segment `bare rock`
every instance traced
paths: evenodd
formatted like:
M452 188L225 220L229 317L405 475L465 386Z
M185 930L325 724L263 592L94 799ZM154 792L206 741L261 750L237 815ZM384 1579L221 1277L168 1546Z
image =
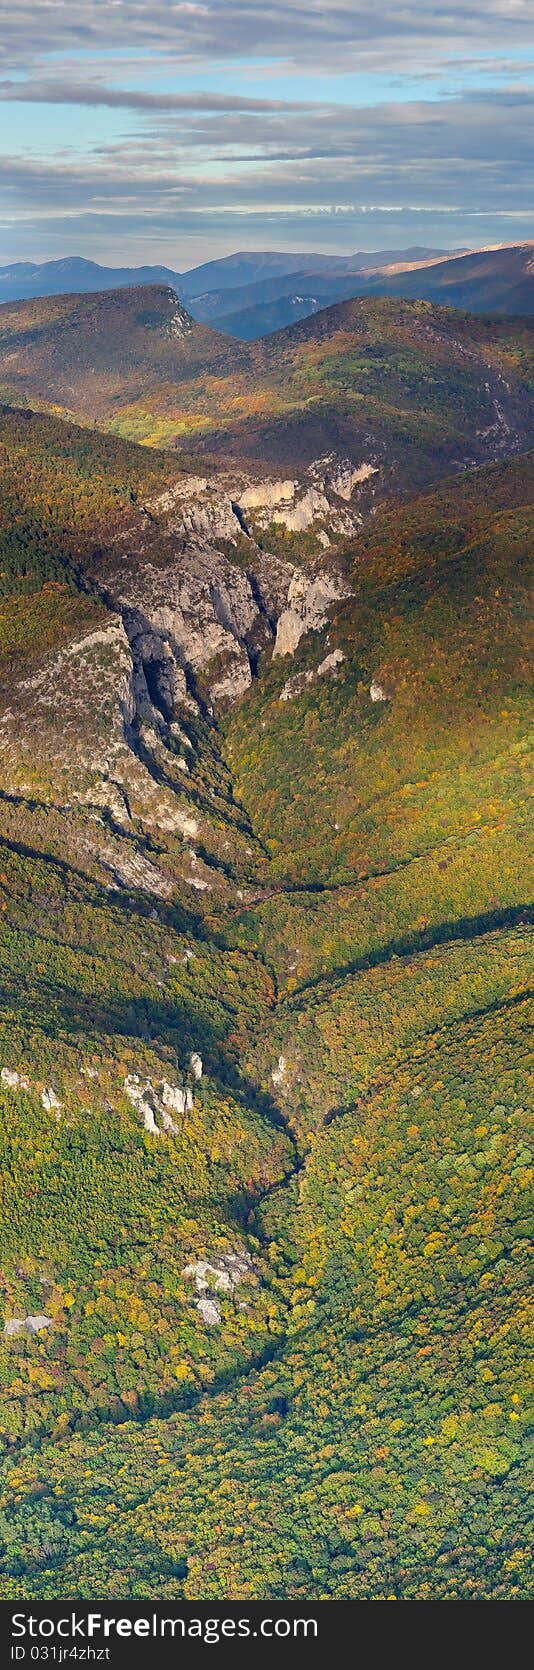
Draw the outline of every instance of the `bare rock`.
M6 1337L13 1337L24 1331L35 1334L39 1333L52 1326L52 1319L42 1313L34 1315L28 1315L24 1318L14 1318L6 1320L3 1331Z
M200 1297L196 1303L196 1307L206 1325L210 1327L220 1325L222 1319L220 1307L216 1300L205 1297Z
M41 1102L45 1111L51 1111L58 1112L61 1110L62 1104L54 1091L51 1087L45 1087L41 1093Z
M172 1086L164 1080L157 1092L149 1079L142 1082L137 1074L131 1074L124 1081L124 1089L130 1103L142 1117L145 1131L152 1136L159 1137L163 1134L177 1135L179 1128L172 1116L174 1112L182 1117L186 1111L192 1111L194 1103L190 1087Z
M1 1082L8 1088L15 1089L30 1090L30 1084L27 1078L19 1072L3 1066L0 1072L0 1076Z
M38 1333L52 1326L52 1319L47 1317L45 1313L34 1315L28 1315L25 1320L26 1329L31 1333Z
M350 595L350 587L339 573L322 570L314 576L301 572L294 573L288 592L288 605L279 618L273 655L293 654L302 637L310 631L320 629L325 623L331 611L332 604Z
M335 676L339 666L345 659L343 652L338 648L327 655L315 669L309 669L305 672L295 675L286 682L280 694L279 700L285 702L292 699L301 693L318 678L326 676Z
M355 468L348 462L326 474L325 485L338 496L346 501L350 500L355 486L364 482L377 473L377 467L369 463L363 463Z
M282 505L289 505L295 497L296 482L291 479L274 481L267 480L247 486L239 495L239 506L245 511L249 509L271 511Z
M315 487L309 487L302 496L293 506L286 508L279 506L272 520L283 523L290 532L304 532L310 529L318 519L328 517L330 508L329 502L325 495Z
M162 1102L165 1108L173 1111L181 1115L185 1114L186 1106L186 1098L184 1088L177 1086L172 1086L164 1081L162 1086L161 1097Z
M250 1255L244 1249L242 1252L213 1257L213 1259L195 1259L185 1267L183 1275L194 1282L196 1296L194 1302L197 1309L208 1326L219 1324L222 1318L218 1295L232 1296L239 1285L244 1281L258 1283Z

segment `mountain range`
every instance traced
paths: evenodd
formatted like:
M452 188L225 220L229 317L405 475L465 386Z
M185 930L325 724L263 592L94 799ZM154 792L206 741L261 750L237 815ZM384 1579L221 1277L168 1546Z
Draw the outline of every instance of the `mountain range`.
M7 1601L153 1597L168 1602L312 1607L315 1600L516 1599L529 1595L528 1422L528 1189L531 1178L532 867L528 811L530 761L533 318L468 313L429 299L368 294L341 300L258 341L244 341L197 320L168 281L9 302L0 309L0 1243L1 1591Z
M375 295L425 300L475 312L527 315L534 311L534 244L424 260L423 264L408 259L386 262L374 269L370 264L356 275L299 272L289 286L286 279L269 280L242 288L233 295L231 310L227 306L226 292L215 292L205 297L195 297L192 305L196 318L207 318L232 335L251 340L311 315L329 304L356 295Z
M65 257L41 263L17 262L0 267L0 302L31 299L38 296L86 292L162 282L173 286L182 299L202 298L212 291L227 293L249 284L282 278L290 279L292 274L300 272L341 274L358 272L366 267L393 261L423 260L440 252L422 248L384 251L373 255L362 253L346 257L268 252L238 253L205 263L188 271L177 271L161 265L124 268L109 267L78 256Z
M428 300L475 311L527 314L533 311L533 244L525 244L452 254L423 248L357 253L350 257L266 252L240 253L204 264L185 273L160 266L117 269L75 257L40 264L16 263L0 268L0 303L71 293L84 293L138 285L169 284L196 319L214 325L239 338L252 340L311 315L327 305L359 295L386 295Z

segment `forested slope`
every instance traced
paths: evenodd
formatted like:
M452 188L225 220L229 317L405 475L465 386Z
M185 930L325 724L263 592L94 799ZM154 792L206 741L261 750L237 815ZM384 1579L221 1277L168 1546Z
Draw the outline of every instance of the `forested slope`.
M324 618L312 616L291 654L276 652L292 574L206 497L202 539L178 509L187 478L184 461L41 417L3 412L0 872L0 1079L2 1167L2 1593L6 1596L83 1596L509 1598L528 1593L525 1453L529 1344L527 1311L529 901L527 810L532 459L519 457L459 476L404 504L384 508L336 549L341 579ZM192 663L184 652L199 610L202 634L217 646ZM221 697L221 667L233 654L248 676ZM317 558L302 559L296 580L317 583Z

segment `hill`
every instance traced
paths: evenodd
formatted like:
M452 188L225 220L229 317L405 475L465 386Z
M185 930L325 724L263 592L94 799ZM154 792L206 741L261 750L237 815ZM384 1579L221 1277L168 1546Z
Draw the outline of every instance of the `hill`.
M377 299L358 299L341 303L249 347L250 370L239 378L239 402L248 409L223 427L224 395L220 401L219 429L209 435L208 446L270 458L281 465L285 457L310 462L333 446L403 474L411 486L463 462L479 460L503 446L526 445L530 430L533 328L529 321L480 320L429 304ZM507 406L503 424L497 413ZM262 401L253 396L259 387Z
M145 394L149 403L170 388L177 403L179 386L200 379L207 368L215 375L219 363L239 364L240 348L193 320L169 286L155 285L99 292L95 294L58 296L7 305L0 309L0 377L10 396L82 414L83 419L105 419Z
M387 504L332 549L280 553L242 528L251 486L231 456L209 478L180 458L42 415L3 409L0 433L0 841L2 1248L2 1592L5 1599L151 1595L171 1599L516 1599L528 1595L528 1517L526 1495L527 1286L529 887L527 799L531 645L528 589L534 476L529 455L466 471L401 504ZM524 338L501 335L491 351L517 355ZM335 339L324 314L323 354Z
M156 287L18 304L0 309L0 385L8 401L20 398L94 420L129 439L184 445L281 471L285 477L317 467L320 474L330 454L346 460L355 477L364 469L367 495L411 491L449 471L495 458L527 445L531 433L532 323L481 319L422 303L378 299L346 301L261 342L242 345L191 320L170 289Z
M290 325L330 305L357 295L386 295L425 300L478 312L530 315L534 310L533 247L531 243L465 253L418 248L357 253L348 257L267 252L239 253L180 273L161 265L114 269L76 256L42 263L18 262L0 268L0 303L162 284L172 287L194 317L242 340L253 340Z
M520 245L484 250L429 262L423 268L407 269L368 277L368 289L382 295L397 295L409 298L421 297L436 303L466 309L472 312L502 313L510 315L525 315L534 313L534 244L530 242Z

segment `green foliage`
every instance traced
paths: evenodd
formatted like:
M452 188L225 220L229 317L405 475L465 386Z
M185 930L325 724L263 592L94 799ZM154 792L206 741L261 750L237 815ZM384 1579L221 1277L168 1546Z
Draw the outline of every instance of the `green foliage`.
M70 577L100 537L118 532L139 500L175 479L180 470L158 454L145 454L124 442L31 412L1 407L0 412L0 595L37 589L45 583Z
M528 1595L527 1449L527 1235L532 1166L528 1127L529 882L526 813L528 659L526 571L531 478L522 460L464 477L372 521L345 559L353 591L327 632L300 646L294 663L275 658L219 728L189 716L189 797L202 819L201 856L211 885L193 896L185 878L183 840L143 820L133 754L128 819L94 803L83 775L50 776L44 750L22 756L18 792L0 793L0 1211L3 1320L46 1314L47 1328L4 1333L0 1343L0 1421L6 1448L0 1472L0 1572L4 1598L108 1595L213 1598L511 1599ZM17 667L39 676L49 655L99 626L106 612L84 589L105 539L129 526L133 502L174 477L168 460L48 419L5 415L6 587L0 611L0 660L6 712ZM219 1290L220 1325L207 1326L187 1264L241 1254L251 1260L243 1284ZM164 1083L192 1093L173 1130L151 1132L127 1090L133 1076L160 1101ZM393 376L413 400L414 363L406 343ZM499 359L511 346L479 320L480 342ZM384 361L360 351L368 379L387 376ZM332 646L343 652L333 677L317 673ZM140 861L152 864L163 890L139 881ZM165 792L173 792L173 752L167 748ZM202 1055L203 1076L195 1079L190 1052Z

